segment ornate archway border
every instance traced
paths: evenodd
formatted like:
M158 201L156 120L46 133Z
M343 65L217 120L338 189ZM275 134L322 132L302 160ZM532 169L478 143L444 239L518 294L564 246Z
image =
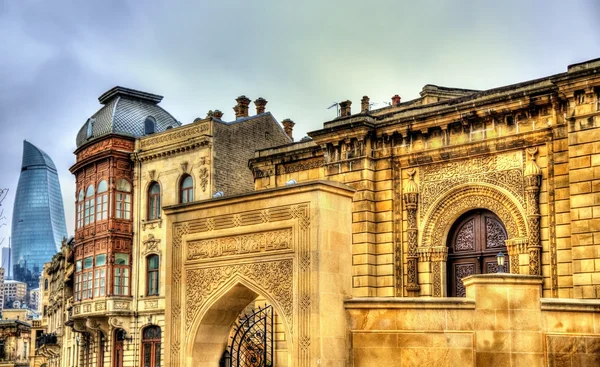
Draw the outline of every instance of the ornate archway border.
M171 268L170 272L172 280L171 295L170 346L170 359L172 367L180 367L183 357L185 338L183 337L186 326L185 308L180 301L187 275L183 257L185 239L188 235L216 230L270 223L293 221L298 229L296 237L296 246L294 250L294 291L293 306L298 318L289 324L290 334L294 334L291 341L294 346L294 358L300 367L308 367L310 363L310 356L311 338L309 333L311 305L310 280L311 265L314 261L311 257L309 246L310 230L310 207L308 203L298 203L300 204L282 206L259 210L253 210L236 214L229 214L173 223L172 230Z
M190 325L184 342L186 346L186 355L192 354L198 330L206 313L233 288L238 285L242 285L257 294L265 298L274 307L275 311L281 318L286 334L286 338L290 343L289 352L293 354L293 344L292 331L293 317L291 308L293 304L293 258L260 262L251 264L241 264L242 268L235 267L235 269L226 266L213 268L191 269L187 271L188 277L208 277L208 282L218 282L218 287L208 287L209 291L203 290L207 282L197 284L202 286L198 287L192 294L186 292L187 300L197 299L194 305L187 306L187 314L195 315ZM275 276L266 277L262 285L249 279L250 276L260 277L259 272L265 270Z
M423 222L421 239L419 247L446 246L447 236L451 226L458 217L469 210L481 208L494 212L502 221L506 228L509 239L522 238L527 238L527 226L525 210L521 206L518 201L505 190L485 183L479 184L467 184L455 187L447 192L432 205Z

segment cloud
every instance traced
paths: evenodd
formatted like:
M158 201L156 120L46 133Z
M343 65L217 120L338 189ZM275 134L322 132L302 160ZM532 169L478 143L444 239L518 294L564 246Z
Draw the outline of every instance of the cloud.
M332 102L351 99L357 112L361 96L368 95L374 101L388 101L397 92L405 100L417 97L422 86L428 83L478 89L486 89L565 71L568 64L600 56L600 5L592 0L572 2L568 6L562 1L520 1L486 2L470 0L410 1L385 0L361 1L244 1L111 1L97 2L22 0L0 2L0 33L9 35L0 46L0 153L0 187L10 187L13 195L18 181L23 139L28 139L51 155L59 170L69 233L73 232L74 180L68 169L74 162L75 134L87 118L100 108L96 97L116 84L165 95L162 106L185 124L205 115L209 109L221 109L227 119L233 119L234 98L242 94L254 99L261 96L269 100L268 107L280 121L288 117L296 122L294 136L300 138L335 116L335 111L326 109ZM12 195L4 205L12 207ZM4 227L0 232L0 238L8 233Z

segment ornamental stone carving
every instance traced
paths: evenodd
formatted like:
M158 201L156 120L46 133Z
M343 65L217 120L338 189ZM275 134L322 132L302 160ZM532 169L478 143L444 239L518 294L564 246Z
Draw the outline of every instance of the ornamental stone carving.
M528 244L527 248L529 256L529 275L540 275L540 258L541 254L540 233L540 221L539 198L539 194L541 182L541 170L535 161L538 148L528 148L526 151L529 157L524 174L526 189L525 187L527 206L527 219L529 231L528 236Z
M416 172L415 168L407 171L409 178L404 188L404 200L406 205L407 217L408 254L407 259L408 264L407 269L407 290L411 295L416 296L420 288L418 284L417 271L417 264L418 260L417 249L418 245L417 210L419 195L419 190L414 178Z
M273 251L291 249L292 245L292 228L287 228L268 232L254 233L232 237L212 238L189 242L187 247L187 260L189 261L247 254Z
M229 280L239 276L255 281L275 299L280 306L288 325L292 325L293 285L293 259L253 263L191 270L187 271L186 278L187 289L186 294L186 329L190 328L194 318L207 300L208 296L223 286Z
M523 213L516 201L498 189L487 185L473 185L469 184L454 188L443 197L438 200L430 212L426 214L423 226L422 246L436 246L445 245L448 227L462 214L469 210L478 208L490 210L498 216L505 226L509 238L518 238L526 235L527 228Z
M482 183L499 187L509 192L521 205L525 205L523 189L523 160L521 152L511 152L474 158L464 161L447 162L422 166L421 171L421 220L425 216L437 199L453 188L468 183Z

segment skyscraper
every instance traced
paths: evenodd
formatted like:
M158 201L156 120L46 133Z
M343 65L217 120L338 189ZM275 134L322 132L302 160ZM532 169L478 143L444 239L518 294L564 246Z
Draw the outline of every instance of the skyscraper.
M63 237L67 236L63 204L56 167L50 157L40 149L24 140L22 165L14 205L12 224L12 262L14 279L28 283L29 288L36 288L44 263L49 261L59 248Z

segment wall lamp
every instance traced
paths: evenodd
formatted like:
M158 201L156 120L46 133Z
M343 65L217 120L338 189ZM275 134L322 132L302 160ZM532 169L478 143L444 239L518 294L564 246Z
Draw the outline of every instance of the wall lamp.
M497 273L503 273L505 272L504 268L505 262L505 255L501 252L500 251L497 255L497 262L498 268Z

